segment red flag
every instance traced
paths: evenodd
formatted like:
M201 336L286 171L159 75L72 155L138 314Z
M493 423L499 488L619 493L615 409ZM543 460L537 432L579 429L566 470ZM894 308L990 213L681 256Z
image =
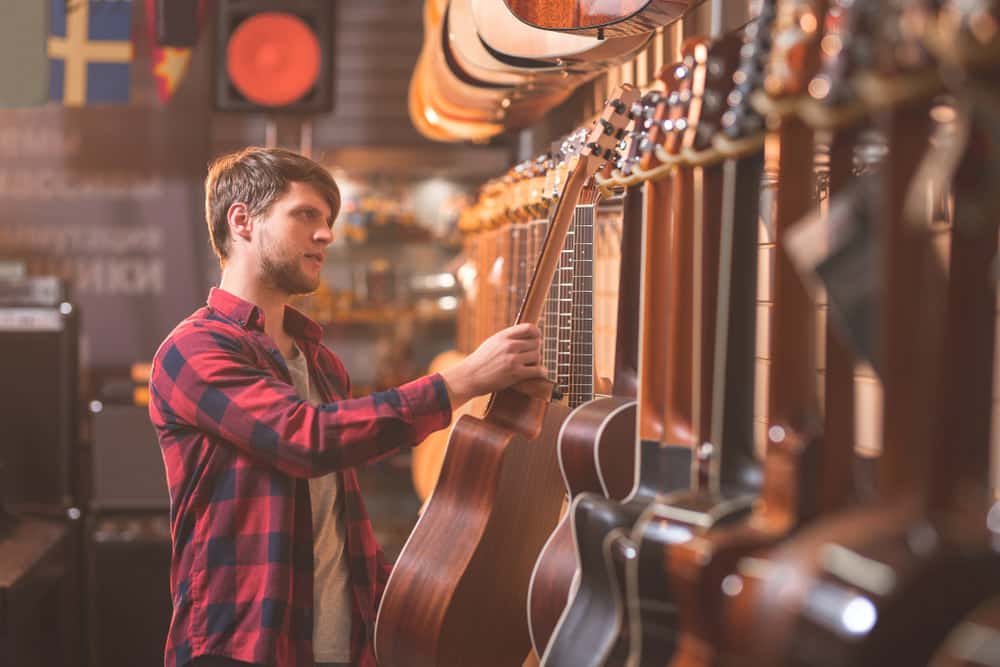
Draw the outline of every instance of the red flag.
M151 66L159 100L165 104L174 93L187 71L194 47L160 42L162 38L168 31L159 23L165 19L159 12L163 0L145 0L146 20L146 29L151 48ZM194 32L197 36L208 19L209 4L208 0L197 0L197 8L190 20L195 21Z

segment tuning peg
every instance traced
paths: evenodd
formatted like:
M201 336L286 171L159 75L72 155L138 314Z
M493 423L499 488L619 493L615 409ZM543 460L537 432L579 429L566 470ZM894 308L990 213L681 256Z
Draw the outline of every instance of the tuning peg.
M587 144L586 148L591 151L591 154L595 156L600 156L602 152L601 146L597 142L592 142Z
M660 124L661 129L665 132L671 132L674 128L674 122L669 119L663 119Z
M609 136L614 133L614 125L605 119L599 119L599 122L603 129L604 134Z
M604 159L610 162L614 162L618 155L616 152L608 148L603 155Z
M624 114L626 110L625 104L619 99L615 99L607 103L609 105L614 109L616 113L620 114Z

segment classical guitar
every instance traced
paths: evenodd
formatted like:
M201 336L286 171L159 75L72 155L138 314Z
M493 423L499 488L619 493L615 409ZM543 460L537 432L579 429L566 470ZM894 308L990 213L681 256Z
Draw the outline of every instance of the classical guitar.
M997 511L987 483L995 326L995 280L988 276L997 249L996 194L1000 124L987 90L995 87L974 75L959 80L956 91L960 104L951 146L931 141L931 96L896 101L888 118L889 151L880 194L883 217L878 226L878 251L881 261L880 357L885 390L883 452L878 464L881 503L819 523L793 541L742 566L738 583L744 592L732 598L731 614L741 632L728 642L734 664L807 665L821 655L824 665L982 665L994 662L987 653L978 656L970 641L945 642L963 619L996 598L1000 585L995 526L987 519ZM926 203L906 205L913 185L927 187L915 177L926 168L953 186L954 225L950 240L948 270L941 266L929 228L931 216ZM927 78L911 69L917 81L900 80L898 71L885 89L919 91ZM895 58L897 43L880 43L881 55ZM882 107L886 101L872 97L865 102ZM989 637L989 627L980 625L980 636Z
M453 430L435 491L401 552L383 595L375 628L374 644L379 663L384 666L497 667L520 664L531 647L524 613L530 572L542 544L556 523L562 499L555 456L555 435L565 416L565 410L551 404L552 382L537 380L493 394L483 419L463 415ZM517 321L537 322L576 203L585 184L604 160L613 159L613 151L628 120L627 111L638 96L633 87L624 87L615 93L588 137L586 150L577 157L555 208L542 252Z
M594 35L601 39L635 34L647 33L672 22L681 17L689 8L689 3L678 0L629 0L611 3L592 2L580 0L552 0L542 3L530 0L504 0L511 13L526 24L541 29Z

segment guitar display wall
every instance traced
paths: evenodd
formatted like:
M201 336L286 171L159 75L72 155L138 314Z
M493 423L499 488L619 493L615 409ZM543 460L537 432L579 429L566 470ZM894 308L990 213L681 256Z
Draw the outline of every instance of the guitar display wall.
M524 261L537 262L537 252L518 251L511 220L542 219L552 211L582 149L573 140L621 84L636 83L643 94L630 108L627 130L604 128L618 142L590 183L602 204L641 193L642 275L633 293L599 267L624 253L621 235L632 209L624 205L621 227L595 227L592 280L560 292L560 269L539 323L546 344L542 359L554 384L569 390L559 362L589 361L590 397L565 391L552 401L574 408L554 442L565 486L565 514L538 555L523 632L542 667L606 665L866 667L889 665L998 666L1000 568L994 500L1000 457L1000 375L996 333L1000 312L996 291L1000 170L1000 30L1000 5L993 1L761 0L742 21L733 5L708 1L671 20L651 10L644 30L602 33L606 42L645 33L650 41L624 63L603 63L575 112L584 127L486 186L462 220L467 237L461 341L466 350L517 317ZM633 433L619 432L617 458L635 462L631 491L612 493L600 426L589 435L589 459L568 456L581 441L574 417L615 392L597 390L622 342L621 316L610 318L611 303L638 303ZM543 24L564 34L595 34L550 4ZM580 351L561 332L586 329L593 343ZM566 302L592 302L592 310L560 312ZM458 666L443 654L426 664ZM590 238L587 225L576 228L576 239Z

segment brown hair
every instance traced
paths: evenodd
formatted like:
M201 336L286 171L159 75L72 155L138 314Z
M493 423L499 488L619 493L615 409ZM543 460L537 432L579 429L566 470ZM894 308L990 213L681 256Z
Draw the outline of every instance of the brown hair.
M210 165L205 183L205 216L214 250L222 263L227 258L229 245L228 209L235 203L241 202L247 205L248 214L255 217L266 214L273 203L288 191L292 182L305 183L315 188L326 201L331 211L331 221L338 214L340 206L340 193L335 181L328 171L318 163L295 152L279 148L248 147L240 151L219 157Z

